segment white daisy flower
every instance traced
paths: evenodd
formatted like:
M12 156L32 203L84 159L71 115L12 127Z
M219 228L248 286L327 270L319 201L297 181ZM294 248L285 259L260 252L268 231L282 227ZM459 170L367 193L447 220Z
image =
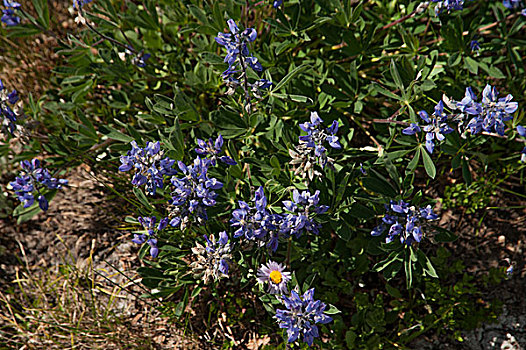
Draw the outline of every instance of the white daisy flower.
M267 265L263 264L258 270L257 275L257 281L262 284L268 283L269 288L268 292L272 294L288 294L288 289L287 285L291 278L291 273L284 271L285 267L278 263L271 261L269 261Z

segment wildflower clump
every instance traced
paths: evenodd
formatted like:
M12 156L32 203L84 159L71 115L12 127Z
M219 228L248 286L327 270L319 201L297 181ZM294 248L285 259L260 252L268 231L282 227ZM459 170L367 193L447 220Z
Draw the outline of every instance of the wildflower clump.
M267 198L264 193L263 188L259 187L255 194L253 201L255 206L251 206L247 203L243 201L239 201L239 208L234 210L232 214L231 226L236 229L234 233L234 238L238 238L243 236L248 240L257 240L261 245L266 244L272 251L276 251L278 247L280 237L288 237L292 235L298 238L305 232L310 232L315 234L319 233L320 225L314 221L313 214L323 214L328 210L328 206L323 205L319 205L319 190L312 195L307 191L300 192L294 188L293 193L293 201L283 201L283 213L273 213L267 209Z
M320 192L318 189L312 196L309 191L304 191L300 193L297 189L293 189L293 201L283 201L284 209L289 214L285 214L284 223L284 230L288 235L292 234L297 238L299 238L303 232L310 232L315 234L319 234L320 225L314 221L310 214L313 213L318 214L322 214L326 213L329 207L325 205L319 205L319 196Z
M435 139L442 142L445 138L445 135L455 131L447 123L448 119L448 115L444 113L444 105L442 101L440 101L435 107L434 112L431 116L425 111L420 111L418 114L423 121L428 124L423 127L424 132L426 132L426 141L425 145L428 152L432 154L435 146ZM411 135L421 131L420 125L412 124L401 132L407 135Z
M131 141L132 150L128 151L127 155L120 157L121 164L118 171L126 172L134 169L134 175L132 179L132 185L139 187L145 184L146 193L154 195L158 188L163 188L164 184L164 176L175 175L178 171L172 167L175 161L167 157L163 158L164 153L160 148L160 142L148 142L147 147L143 148L138 147L137 142Z
M15 192L23 206L25 208L32 206L35 198L37 195L39 207L44 211L48 210L49 204L42 192L43 188L52 189L61 189L63 186L68 185L68 180L64 179L57 179L51 176L48 170L42 167L38 159L34 159L30 161L26 160L20 162L20 164L23 170L18 177L16 177L15 181L10 182L10 185Z
M15 1L11 0L3 0L4 9L2 9L2 16L0 20L5 24L8 26L14 26L20 24L21 20L20 17L19 17L15 15L15 11L21 7L21 4Z
M464 0L433 0L431 1L436 3L435 9L435 13L437 16L443 12L443 11L450 12L456 10L463 10Z
M196 247L192 248L192 251L196 260L190 264L193 274L196 279L202 279L205 284L209 283L212 280L216 281L223 277L227 277L229 267L228 262L231 258L231 247L228 241L228 236L225 231L219 233L219 238L216 242L214 235L208 236L204 235L206 242L206 246L201 245L200 243L196 242Z
M222 147L224 142L223 138L220 134L214 142L211 138L207 141L201 139L197 139L198 147L194 149L196 153L207 158L212 166L216 166L218 160L228 165L236 165L237 163L230 157L225 155L223 156L219 156L222 152Z
M258 73L263 72L263 67L256 57L250 54L248 47L248 43L254 42L257 36L256 30L252 28L247 28L241 31L233 19L229 19L227 22L231 33L219 33L215 39L218 44L225 47L227 51L224 62L228 63L228 67L221 75L228 88L227 95L232 95L239 86L243 87L247 112L251 110L250 95L251 92L256 98L261 98L262 95L261 90L267 89L273 84L266 79L261 79L252 83L248 82L247 71L249 67L254 71Z
M0 117L2 118L1 123L1 128L12 134L16 128L16 124L15 123L20 115L21 111L16 104L19 100L18 94L16 90L12 90L9 94L3 84L0 78Z
M310 346L313 344L314 338L319 337L319 330L317 324L325 324L332 321L331 317L324 313L326 304L318 300L314 300L314 288L308 290L301 297L294 289L289 296L282 296L282 302L287 309L277 309L275 317L279 323L279 327L287 330L288 343L295 342L301 336L303 341Z
M389 205L384 205L387 212L382 219L382 223L373 229L371 233L372 236L379 236L389 227L388 233L385 240L386 243L390 243L397 237L399 237L401 243L410 246L414 242L419 242L422 240L424 233L422 229L422 224L427 220L434 220L439 217L433 211L430 205L423 208L417 208L402 200L397 202L391 201Z
M146 233L134 234L134 238L131 241L138 244L142 244L146 242L150 245L150 255L154 258L158 257L159 250L157 246L157 240L156 233L162 230L167 226L168 222L168 218L164 218L160 220L159 225L155 226L157 219L154 215L151 217L138 217L137 220L143 227L146 231Z
M477 102L477 97L470 87L466 88L465 96L461 101L448 103L448 107L461 112L457 118L461 124L465 124L467 129L473 134L477 134L482 131L491 132L495 132L501 136L504 136L505 126L504 122L511 120L513 118L512 114L518 109L518 102L512 102L513 96L510 94L502 98L498 98L498 93L496 89L488 84L483 90L481 102Z
M184 177L172 176L171 181L172 189L170 203L171 205L169 209L170 225L184 230L190 222L195 222L201 224L208 219L206 207L213 206L216 204L215 198L218 196L214 191L222 188L224 185L215 178L210 178L208 175L209 160L198 157L194 159L193 164L187 165L180 161L178 162L178 166Z
M310 121L300 124L300 128L308 134L299 137L299 145L295 146L294 150L289 150L289 154L292 158L291 165L295 166L295 175L299 175L303 178L307 177L312 181L314 177L323 175L314 167L317 165L323 168L327 165L332 168L333 159L328 157L326 153L326 144L333 148L340 149L341 147L338 136L336 136L339 126L338 121L333 121L330 127L324 129L322 126L323 121L316 112L311 112Z

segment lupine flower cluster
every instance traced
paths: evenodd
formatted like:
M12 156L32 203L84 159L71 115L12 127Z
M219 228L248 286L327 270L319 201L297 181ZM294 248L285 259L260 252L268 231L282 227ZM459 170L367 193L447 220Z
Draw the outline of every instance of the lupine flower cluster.
M234 210L232 214L231 226L236 229L233 237L238 238L242 236L249 240L258 239L264 239L267 234L266 224L268 221L267 217L270 215L266 208L267 204L267 199L264 194L263 187L259 187L255 194L254 201L255 205L252 207L244 201L239 201L239 209Z
M503 4L506 8L511 9L518 9L522 8L521 14L524 16L526 16L526 10L523 0L503 0Z
M273 6L274 8L278 8L283 2L282 0L276 0L274 1L273 2Z
M209 178L208 173L208 168L210 163L209 159L197 157L191 165L186 165L180 161L178 163L179 168L184 176L180 178L174 176L170 179L174 189L171 193L170 208L170 225L184 230L190 222L196 221L200 224L207 220L207 216L206 207L216 205L215 199L217 195L214 191L222 188L224 185L215 178Z
M382 219L383 223L374 228L371 233L372 236L379 236L389 227L388 233L386 237L386 243L390 243L398 236L402 244L405 244L409 246L414 242L420 242L423 237L423 231L421 226L424 220L434 220L439 217L433 211L430 205L424 208L417 208L410 205L402 200L398 201L400 202L391 201L390 204L385 206L387 212Z
M445 139L445 135L455 131L447 124L448 116L444 112L444 105L442 101L440 101L435 107L434 112L430 117L426 111L421 111L418 113L421 119L428 124L423 127L424 132L426 132L426 141L425 146L429 153L433 153L435 145L434 140L442 141ZM401 132L407 135L412 135L422 130L418 124L412 124Z
M462 10L463 8L464 0L433 0L431 1L437 3L435 7L435 14L438 15L444 11L449 12L455 10Z
M134 175L132 180L132 184L138 187L145 185L146 193L153 195L156 193L157 188L163 188L164 183L162 178L166 175L175 175L178 171L172 167L176 161L167 157L163 158L164 153L160 148L160 142L149 142L146 148L140 148L135 141L131 141L132 150L128 151L127 156L120 156L121 165L118 170L125 172L134 169Z
M156 233L166 228L169 218L164 218L160 220L159 225L155 226L157 220L155 216L150 217L138 217L137 219L139 222L147 232L140 234L134 234L134 238L131 241L138 244L142 244L146 242L150 245L150 255L154 258L158 257L159 250L157 246L157 240Z
M317 112L311 112L310 121L300 124L300 128L308 134L299 137L299 145L295 146L295 150L289 150L289 154L292 158L290 164L296 167L295 175L300 175L304 178L307 177L311 180L316 176L322 175L319 171L314 168L316 164L323 168L328 165L332 168L333 159L328 157L326 153L326 144L333 148L340 149L341 146L336 135L339 125L338 121L333 121L330 127L325 129L322 126L323 120L318 116Z
M15 181L10 182L10 185L22 203L24 208L32 206L36 195L38 195L38 202L39 206L44 212L49 208L48 200L44 196L41 191L43 188L54 189L60 189L64 185L68 185L68 180L62 179L57 179L52 177L47 169L41 167L40 161L36 158L31 161L25 160L20 163L23 170L18 177L16 177Z
M12 134L16 127L15 123L19 114L19 109L14 105L18 102L19 98L16 90L14 90L10 93L8 93L0 79L0 117L2 117L1 127L6 129Z
M217 160L218 159L222 162L228 165L235 165L237 164L231 157L227 156L218 156L221 154L224 141L222 136L220 134L215 141L215 142L210 138L207 142L197 138L198 147L194 149L199 155L207 157L207 158L212 166L216 166Z
M304 232L319 233L319 226L311 216L312 213L317 214L324 214L329 208L323 205L318 205L319 199L319 190L312 195L307 191L300 193L296 190L293 191L293 201L283 201L285 213L281 214L272 213L266 208L267 204L267 199L261 186L255 193L254 201L255 205L252 207L244 201L239 201L240 208L233 211L231 221L231 226L235 228L234 239L243 236L249 240L258 240L262 243L266 243L269 248L273 251L277 250L280 236L287 237L293 235L297 238Z
M227 54L224 60L230 66L221 74L229 89L226 94L230 95L234 93L237 87L241 86L244 90L247 110L251 109L249 89L256 98L261 98L261 90L269 88L273 83L265 79L260 79L253 83L248 82L247 71L248 66L258 73L263 72L263 68L257 58L250 54L247 44L254 41L258 35L254 28L247 28L241 32L234 20L230 19L227 22L231 33L219 33L215 39L218 44L226 48Z
M501 98L497 98L498 94L496 88L487 84L483 91L481 102L477 102L477 97L470 87L466 88L465 97L460 101L456 101L445 96L436 104L434 112L431 116L425 111L418 112L419 117L428 125L420 125L417 123L411 123L410 126L402 130L402 133L406 135L412 135L422 131L426 132L426 149L432 154L437 141L441 142L445 139L445 135L455 131L448 123L457 123L459 131L464 138L468 130L473 136L483 131L488 132L496 132L499 136L504 136L505 130L504 122L514 119L512 115L518 108L518 103L512 101L513 97L510 93L505 97ZM446 114L444 110L445 105L453 111L459 111L459 113L453 114Z
M206 242L206 246L201 245L200 243L196 242L196 247L192 248L192 252L198 259L190 264L195 278L201 278L205 284L212 280L216 281L223 277L227 277L229 267L228 262L231 258L231 247L228 241L228 236L225 231L219 233L219 238L217 242L212 234L210 237L204 236Z
M279 298L285 306L285 310L278 309L275 316L280 328L287 329L288 342L291 343L296 341L301 335L304 342L311 346L315 337L319 337L319 332L316 323L325 324L331 322L332 318L324 313L326 305L318 300L313 299L314 289L309 289L302 297L293 289L289 294L288 285L292 278L290 272L285 271L285 267L282 265L273 261L269 261L266 265L264 264L258 269L257 276L257 282L263 285L268 284L268 293L273 294L280 294Z
M326 213L329 207L325 205L318 205L320 191L318 190L312 195L307 191L300 192L294 188L293 195L293 201L283 201L284 209L289 214L285 214L284 224L282 230L286 232L287 236L292 234L298 239L304 231L318 234L319 232L320 225L311 218L308 215L313 212L317 214L322 214Z
M288 343L296 341L301 335L303 341L310 346L312 345L315 337L319 337L319 331L316 324L325 324L332 321L331 317L324 313L326 304L318 300L314 300L314 288L310 289L301 296L293 289L289 297L283 295L282 300L286 310L278 309L275 316L279 323L279 328L287 329Z
M1 22L5 23L8 26L14 26L20 24L21 19L17 16L15 14L15 10L20 8L21 7L20 3L17 2L12 0L3 0L3 4L5 8L2 11L3 14L1 18Z
M510 94L503 98L497 98L498 94L496 88L487 84L483 91L481 102L476 102L477 97L470 87L466 88L465 97L459 102L448 103L448 107L454 110L460 110L460 115L455 119L459 119L463 125L466 119L472 116L465 126L473 134L479 133L483 130L487 132L495 131L499 135L504 136L505 125L504 122L513 119L512 115L518 108L518 102L512 102L513 96Z

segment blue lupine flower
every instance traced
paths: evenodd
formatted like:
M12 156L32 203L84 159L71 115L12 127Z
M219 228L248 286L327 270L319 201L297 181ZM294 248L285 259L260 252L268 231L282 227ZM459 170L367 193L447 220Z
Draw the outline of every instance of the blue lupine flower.
M480 43L476 40L471 40L469 46L470 44L470 47L471 51L476 52L474 51L479 51L480 49Z
M340 149L341 147L337 136L334 135L338 132L339 123L335 119L330 127L325 130L321 129L320 126L323 121L318 115L317 112L311 112L311 123L307 122L300 124L300 128L309 134L299 137L300 141L305 142L307 147L314 148L316 156L322 158L326 150L323 145L326 140L332 148Z
M225 47L227 51L224 61L229 65L227 69L221 75L223 79L227 84L228 88L227 95L233 94L237 87L242 86L244 90L248 86L257 98L261 97L261 90L269 88L271 84L268 80L262 79L253 84L248 82L246 74L247 67L251 67L256 72L262 72L263 68L257 58L250 54L247 44L254 41L257 37L256 29L250 28L240 31L234 20L230 19L227 22L231 33L219 33L215 39L218 44ZM245 91L245 97L249 100L249 91ZM246 86L240 82L241 80L246 81Z
M177 170L172 167L176 161L167 157L163 158L164 152L160 149L160 145L159 141L155 142L148 142L148 145L144 149L139 147L135 141L131 141L132 150L128 151L127 155L120 157L121 164L118 170L125 172L134 169L134 175L132 181L132 185L139 187L146 184L146 193L154 195L157 188L163 188L164 184L164 175L169 176L177 174Z
M76 9L80 9L85 5L91 2L93 0L73 0L73 8Z
M228 165L234 165L238 164L229 156L225 156L217 157L222 151L222 147L224 142L223 138L220 134L214 142L211 138L206 142L200 139L197 139L198 146L195 150L199 155L204 156L210 161L211 165L216 166L216 159L218 159L222 162Z
M438 141L443 141L445 138L444 134L448 134L454 131L446 122L448 120L448 116L444 112L443 108L444 108L443 102L439 100L439 103L435 106L434 113L430 116L426 111L422 111L418 112L419 115L424 122L429 124L423 127L423 131L426 132L426 141L425 145L428 152L432 154L435 146L435 139Z
M283 2L282 0L276 0L274 1L273 2L273 6L274 8L278 8Z
M301 129L308 133L299 137L299 145L295 146L295 150L289 150L289 154L292 158L290 164L296 166L295 174L300 175L304 178L308 176L311 181L315 176L323 176L320 172L314 169L314 165L317 164L323 169L327 164L332 168L333 159L329 158L326 153L326 144L333 148L340 149L341 147L337 134L339 126L338 121L333 121L330 127L323 129L322 125L323 121L316 112L311 112L310 122L306 122L299 125Z
M205 159L197 157L192 164L187 166L179 160L178 165L184 177L178 178L174 176L171 179L171 183L174 189L171 193L170 225L184 230L190 221L196 221L200 224L207 220L206 207L216 205L215 199L217 195L214 191L223 187L223 184L215 178L208 178L208 168L209 162Z
M49 205L47 200L41 192L41 190L45 187L49 189L61 189L63 186L68 185L68 180L62 179L57 179L52 177L47 169L41 167L40 161L36 158L31 161L25 160L20 163L23 170L15 180L9 183L20 201L24 204L24 208L32 206L34 202L35 191L38 195L38 202L39 206L43 211L47 211Z
M504 135L505 126L504 122L513 119L512 115L518 108L518 102L512 102L513 96L510 94L503 98L497 98L498 94L496 88L487 84L483 91L482 103L476 102L476 96L470 88L467 88L465 96L460 102L456 102L456 108L462 112L458 118L462 119L469 115L473 116L467 124L466 128L473 134L479 133L483 130L489 133L493 131L502 136ZM453 100L452 108L455 109L455 104ZM461 124L465 123L462 120Z
M284 236L289 229L287 229L286 216L278 214L272 213L267 209L267 199L261 186L256 190L253 201L255 206L251 206L243 201L239 201L239 208L232 212L231 226L235 229L234 238L243 237L249 240L257 240L260 245L265 245L273 252L277 250L280 236Z
M323 214L330 208L325 205L318 205L320 191L318 190L312 195L307 191L300 192L296 189L293 190L293 201L283 201L284 209L289 214L284 214L285 216L284 222L282 228L282 232L286 233L287 235L294 234L296 238L300 237L303 232L310 232L315 234L319 234L319 229L321 225L317 223L310 217L310 213Z
M154 258L158 257L159 250L157 246L157 241L156 234L167 226L169 220L168 218L164 218L160 220L159 225L155 226L157 218L154 216L150 217L138 217L137 219L139 222L148 233L134 234L134 238L131 241L138 244L142 244L146 242L150 245L150 255Z
M236 230L233 237L238 238L242 236L249 240L258 239L263 240L267 233L266 221L270 215L266 207L267 203L267 199L264 194L263 187L259 187L255 194L254 200L255 205L252 207L244 201L238 201L239 207L232 212L231 226Z
M279 327L287 330L288 342L290 343L295 342L301 335L303 341L310 346L313 344L314 338L319 337L319 331L316 324L326 324L332 321L331 317L324 313L326 308L326 304L313 298L314 292L314 287L301 296L297 292L291 291L291 296L282 296L282 301L286 309L277 309L275 317L278 321Z
M0 78L0 117L2 118L0 121L0 127L5 128L12 134L16 127L15 123L19 114L19 109L14 105L18 102L19 98L16 90L14 90L10 93L8 93Z
M132 59L132 63L138 67L144 68L145 66L146 68L146 62L151 56L151 54L142 52L137 53Z
M201 245L200 243L196 242L196 247L192 248L192 251L197 259L197 260L190 264L195 279L196 278L202 278L206 285L212 279L216 281L222 277L227 277L229 268L228 262L231 258L231 247L228 241L228 236L225 231L219 233L219 238L216 242L214 235L209 236L204 235L206 242L206 246Z
M3 15L2 16L0 20L8 26L12 26L20 24L21 19L15 15L15 10L20 8L21 7L20 3L10 0L3 0L3 3L6 8L2 10Z
M266 244L272 251L276 251L279 243L279 237L289 237L291 234L298 238L304 232L311 232L315 234L319 233L320 225L314 221L311 214L323 214L328 210L328 206L323 205L319 205L319 190L312 195L307 190L301 193L297 190L293 190L293 201L283 201L283 209L286 211L282 214L271 213L267 208L267 199L261 186L255 193L253 201L255 206L251 206L247 203L243 201L239 201L239 208L232 212L231 226L235 229L234 238L244 237L249 240L258 240L261 245Z
M423 237L423 231L420 223L425 220L435 220L439 217L433 211L430 205L424 208L416 208L401 200L399 202L391 201L390 204L385 206L387 212L382 219L382 223L374 228L371 232L371 236L379 236L389 227L388 233L386 237L386 243L392 242L396 236L399 236L402 244L410 245L414 242L420 242Z
M418 124L414 123L411 123L410 126L402 130L402 133L406 135L413 135L421 131L421 129Z
M435 14L438 15L445 10L447 12L449 12L453 10L462 10L463 8L464 0L432 0L432 1L437 3L436 7L435 8Z
M505 7L509 9L515 9L521 7L522 0L503 0L502 2Z

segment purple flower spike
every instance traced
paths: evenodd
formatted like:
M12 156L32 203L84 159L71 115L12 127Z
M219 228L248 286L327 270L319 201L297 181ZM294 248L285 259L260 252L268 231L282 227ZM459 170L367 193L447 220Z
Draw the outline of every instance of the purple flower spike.
M387 212L382 220L384 222L371 231L371 236L380 236L387 229L387 225L390 225L385 241L389 243L393 242L396 237L399 236L401 243L409 246L414 242L420 242L424 235L421 225L427 220L434 220L438 219L438 215L434 213L430 205L424 208L416 208L407 203L402 200L398 202L392 201L386 208Z
M293 290L289 296L282 296L282 302L286 309L277 309L275 317L279 323L279 327L287 330L288 343L295 342L301 335L303 341L310 346L314 343L314 338L319 337L319 331L316 324L326 324L332 321L331 317L324 313L326 308L326 304L318 300L314 300L314 289L310 289L301 296Z

